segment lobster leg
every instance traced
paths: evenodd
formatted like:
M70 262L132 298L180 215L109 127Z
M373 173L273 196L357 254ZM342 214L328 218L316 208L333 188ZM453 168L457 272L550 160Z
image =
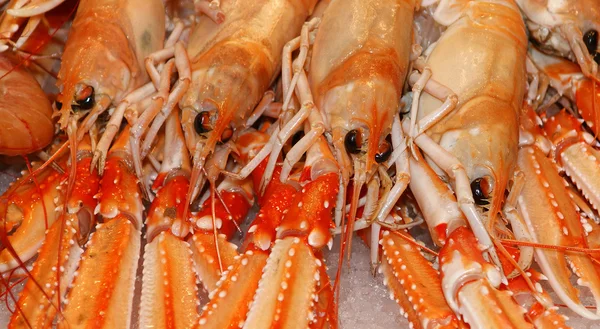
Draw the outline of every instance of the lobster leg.
M276 241L267 261L245 323L243 328L269 328L275 325L285 328L307 328L311 322L320 320L314 314L322 305L315 304L318 293L316 289L321 278L319 267L324 266L318 250L326 245L331 245L332 241L330 230L333 226L332 219L333 207L338 191L338 170L332 155L328 150L324 138L320 138L318 143L309 150L302 177L309 180L292 199L290 208L286 209L281 223L277 229ZM326 316L331 319L336 317Z

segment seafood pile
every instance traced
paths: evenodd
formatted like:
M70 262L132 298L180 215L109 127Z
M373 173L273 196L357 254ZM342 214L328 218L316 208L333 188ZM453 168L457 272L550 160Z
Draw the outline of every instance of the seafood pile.
M596 0L319 0L11 0L2 2L0 53L0 152L3 163L25 162L25 169L0 198L0 293L11 311L8 328L341 328L339 313L341 286L354 249L368 248L370 268L359 269L381 279L411 328L568 328L565 310L591 321L600 321L600 179L599 148L600 104L600 1ZM336 260L324 261L338 241Z

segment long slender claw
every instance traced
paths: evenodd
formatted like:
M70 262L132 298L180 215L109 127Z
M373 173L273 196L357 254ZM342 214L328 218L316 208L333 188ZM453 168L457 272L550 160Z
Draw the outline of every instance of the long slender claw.
M59 328L87 328L91 326L95 328L128 328L130 324L135 280L140 250L140 232L135 228L130 219L123 215L118 216L104 224L97 225L96 230L89 242L72 289L69 294L65 309L63 313L64 318L59 323Z
M210 301L204 306L202 315L199 322L202 328L213 328L217 329L230 327L237 328L243 326L253 298L258 288L259 282L262 274L262 270L267 262L268 252L259 249L247 250L244 254L237 257L234 262L223 275L216 285L216 289L210 293Z
M243 327L248 329L261 328L271 328L275 326L282 328L307 328L310 322L314 320L314 315L317 281L320 277L318 271L316 258L306 240L295 237L287 237L276 242L266 265L246 321Z
M193 236L190 242L197 273L202 283L207 291L213 291L222 274L220 266L225 270L235 263L234 259L238 254L236 245L227 241L226 235L218 235L218 253L215 244L215 240L213 234L202 232L196 232Z
M534 148L523 148L519 153L519 167L524 172L526 183L519 199L519 209L530 230L535 242L550 245L584 247L583 241L584 237L579 218L564 187L563 179L559 175L550 159L546 158L540 151ZM536 248L536 256L537 262L545 275L549 278L549 282L553 289L559 297L571 310L584 317L591 319L600 319L600 314L591 312L580 303L578 291L573 287L570 281L571 274L568 268L564 252L557 250ZM597 305L600 305L600 279L588 255L569 253L567 257L575 272L581 278L580 283L591 289Z
M195 328L198 322L199 316L197 308L200 302L197 296L198 288L196 284L196 277L190 257L191 251L188 243L175 236L168 231L163 231L151 242L146 245L144 255L144 263L141 306L140 311L140 328L168 328L176 326L178 328Z
M339 186L337 173L331 173L320 176L303 187L302 192L294 202L298 201L297 205L293 205L289 210L279 228L277 237L282 238L289 235L307 235L309 244L313 247L318 249L323 247L332 241L330 230L334 225L330 219L337 196Z
M463 326L452 311L443 297L442 287L438 272L433 268L432 264L423 257L420 251L415 245L414 239L402 231L394 232L384 231L382 240L380 242L383 249L383 258L387 260L382 262L382 272L384 273L385 281L391 291L390 295L402 308L401 313L405 315L411 324L426 328L458 328ZM411 244L408 240L413 241Z
M38 328L49 328L52 324L68 287L73 279L76 268L83 252L77 243L76 216L70 215L68 219L55 221L46 235L46 239L38 254L38 258L31 272L31 278L25 286L17 304L17 310L11 318L9 328L23 328L27 327Z
M57 205L55 202L60 200L61 195L59 190L60 174L52 172L44 179L39 181L39 188L34 184L28 184L21 187L29 190L22 195L18 195L15 202L8 205L7 216L14 216L19 217L20 225L14 233L8 236L8 243L9 247L4 248L0 253L0 272L4 272L15 268L20 265L15 257L15 253L23 263L34 256L43 243L46 230L56 221Z
M470 230L464 227L459 227L450 234L447 244L440 251L439 256L442 279L442 289L447 302L454 312L461 315L466 323L473 328L533 328L524 319L524 311L513 299L509 291L501 291L496 289L501 281L501 273L496 267L485 261L478 245L478 241Z

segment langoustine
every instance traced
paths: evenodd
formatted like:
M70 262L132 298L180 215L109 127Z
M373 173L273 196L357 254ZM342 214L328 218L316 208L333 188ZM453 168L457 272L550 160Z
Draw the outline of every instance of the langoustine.
M2 114L0 120L2 127L0 131L0 154L11 155L24 155L38 151L50 144L54 136L54 124L52 118L52 107L50 101L33 76L12 57L3 54L0 58L0 110Z
M598 67L600 60L600 50L598 42L598 34L600 30L600 3L596 0L574 0L562 1L548 0L542 1L516 0L525 17L530 34L535 43L545 52L562 56L578 63L584 75L597 81L599 79L598 72Z
M443 246L439 256L442 291L450 308L473 327L501 327L507 325L518 327L528 327L517 305L507 292L498 290L505 275L481 256L481 250L486 251L490 259L500 268L501 263L494 246L496 220L502 208L506 188L516 166L516 153L518 149L519 115L526 81L525 63L527 42L524 24L516 5L509 1L441 1L435 10L434 19L447 28L438 41L426 51L427 57L416 61L415 66L421 73L414 73L409 77L413 90L411 121L406 120L403 125L405 132L415 145L424 152L428 163L443 177L450 178L456 198L447 192L445 184L432 172L421 169L419 174L411 174L411 189L426 212L425 217L434 241ZM441 213L429 209L431 200L446 205ZM410 164L411 173L427 164L417 159ZM489 203L487 221L483 220L482 209L476 206ZM477 300L481 288L489 294L486 300ZM414 183L420 185L418 189L412 188ZM466 76L456 72L470 72ZM418 155L418 151L413 149L413 155Z
M217 143L229 140L239 128L244 127L252 111L276 76L284 44L298 33L303 22L313 9L316 1L294 1L291 11L287 1L274 0L266 2L243 2L230 0L221 2L221 9L227 19L219 24L209 17L200 17L198 23L190 36L187 51L190 62L185 72L180 72L181 85L189 83L189 88L182 87L177 90L182 119L182 124L188 148L194 159L189 193L187 199L190 204L200 192L204 174L203 170L207 160L214 153ZM146 115L153 120L141 145L140 159L146 155L158 131L168 115L175 107L175 102ZM136 161L139 168L140 161Z

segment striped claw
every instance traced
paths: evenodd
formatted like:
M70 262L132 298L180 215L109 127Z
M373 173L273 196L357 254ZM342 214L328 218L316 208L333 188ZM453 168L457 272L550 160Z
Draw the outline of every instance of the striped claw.
M585 236L577 213L565 188L565 183L558 173L550 159L536 148L527 147L520 150L518 164L524 174L525 182L523 190L519 200L519 207L536 243L560 246L585 248ZM571 275L568 264L579 279L577 283L590 289L594 297L596 305L600 305L600 275L597 271L591 259L587 254L572 252L566 253L560 250L537 248L535 250L538 264L548 279L551 286L558 296L571 310L584 317L591 319L600 319L600 313L590 312L579 300L578 292L570 282Z
M317 281L320 277L317 266L317 262L311 246L307 243L306 239L290 236L276 241L265 267L246 321L243 328L271 328L275 326L285 328L307 328L311 321L315 320L314 309L315 311L316 289Z
M57 218L46 234L45 240L39 252L38 257L30 274L30 278L19 298L17 305L18 312L13 313L9 327L14 328L20 328L27 324L34 328L50 326L62 304L67 288L71 283L74 277L74 273L80 261L83 251L81 247L87 240L95 221L93 210L96 205L96 201L93 197L99 189L99 178L96 172L90 172L90 147L88 139L84 139L79 145L77 167L75 173L75 179L70 195L65 195L69 188L65 186L60 189L61 193L60 199L66 200L66 213L62 212L65 208L61 205L57 206L58 211ZM68 172L63 179L64 186L68 183Z
M246 320L247 314L257 289L273 243L275 239L276 228L281 222L285 213L291 206L294 198L298 192L292 185L282 183L278 180L272 180L269 184L265 193L258 201L259 211L249 229L244 244L245 252L235 258L216 285L215 289L209 295L211 301L204 307L200 320L200 325L204 328L242 328ZM241 135L238 141L241 159L245 162L250 161L254 150L263 146L268 140L266 134L250 130ZM252 177L255 183L260 181L266 162L266 160L252 172ZM281 167L276 167L276 173L280 172Z
M381 265L381 271L384 275L384 282L391 291L390 297L398 303L401 308L401 312L414 327L427 329L432 328L461 328L466 326L457 319L444 298L438 271L433 268L432 264L423 257L413 238L403 231L393 232L387 231L382 232L383 237L380 242L383 250L383 261Z
M501 282L501 274L498 269L483 258L477 240L471 231L465 227L459 227L451 233L446 244L440 251L439 255L443 293L449 305L456 314L460 314L465 322L473 328L534 328L524 320L524 310L513 300L511 292L497 289Z
M91 235L71 290L67 296L66 305L58 324L60 328L81 328L93 326L97 328L125 328L130 326L135 281L141 245L141 234L143 209L140 195L137 185L137 179L130 165L129 141L129 131L127 127L111 149L107 162L106 171L100 182L99 204L94 211L103 215L103 223L96 226L96 231Z
M26 181L21 181L16 184L23 184L7 191L9 194L5 210L5 219L6 227L1 228L7 230L2 234L7 236L7 241L2 241L4 248L0 252L0 273L16 268L33 257L43 243L46 230L53 224L57 217L57 207L60 203L61 197L60 187L61 175L51 168L47 168L33 180L28 177ZM14 256L18 256L18 260Z
M323 272L318 268L324 266L320 258L315 253L332 240L330 230L333 226L332 219L333 208L329 205L334 205L337 195L339 186L337 173L325 173L307 183L293 199L289 208L277 230L277 240L273 248L266 265L246 321L243 328L269 328L273 326L278 326L290 328L306 328L311 323L319 320L316 315L318 298L316 289L319 284ZM298 312L305 312L306 316Z
M55 221L46 234L46 239L39 252L39 256L30 274L30 278L21 293L16 307L17 311L13 313L8 328L50 328L64 298L67 288L73 280L75 271L80 260L83 250L77 242L78 233L76 216L68 215L63 219Z
M195 328L198 322L198 306L200 302L197 295L198 289L196 282L196 276L190 256L191 251L188 243L168 231L163 231L146 245L144 253L144 263L140 317L140 328L169 328L176 325L177 328Z

